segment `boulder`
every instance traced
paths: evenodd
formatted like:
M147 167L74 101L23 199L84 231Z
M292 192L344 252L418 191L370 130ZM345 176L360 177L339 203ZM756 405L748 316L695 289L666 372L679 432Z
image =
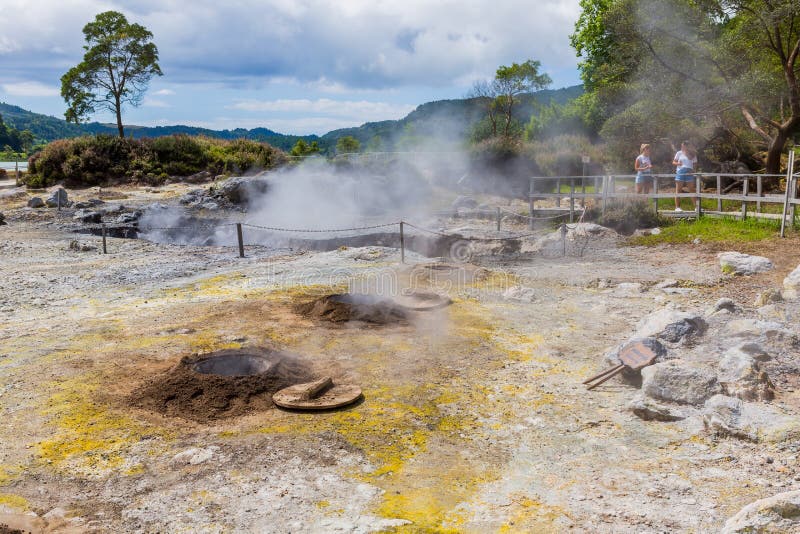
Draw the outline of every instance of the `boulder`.
M95 251L97 248L96 246L86 243L82 243L76 240L72 240L69 245L69 249L74 251L83 252Z
M5 218L4 214L1 211L0 213L0 225L6 225Z
M31 197L28 201L27 206L33 208L40 208L45 207L45 202L39 197Z
M69 207L71 204L68 199L68 195L65 189L59 187L52 191L49 197L45 200L45 204L49 207L58 207L59 205L62 207Z
M452 210L457 210L461 208L473 209L477 207L479 203L474 199L470 197L464 196L458 196L451 205Z
M73 220L78 221L84 223L98 223L102 222L102 213L95 211L82 210L78 210L73 216Z
M649 421L653 420L666 422L682 420L691 415L693 410L687 407L679 407L659 403L655 400L639 392L633 398L627 405L627 409L643 420Z
M712 371L704 367L694 366L678 360L669 360L671 361L656 364L642 369L642 393L654 399L678 404L701 405L705 400L723 391L716 376Z
M788 415L771 405L745 402L740 399L719 394L712 397L706 401L702 414L704 426L707 430L719 435L730 436L755 442L778 442L797 439L800 435L800 420L796 417Z
M234 204L244 205L264 194L268 191L269 185L266 180L258 178L252 178L238 177L229 179L221 184L214 192L214 196L220 197Z
M779 533L800 532L800 490L794 490L785 492L766 498L758 500L744 507L736 514L727 520L720 534L771 533Z
M784 279L782 297L787 300L794 300L800 298L800 266L798 266Z
M774 396L774 387L766 373L760 369L758 364L753 357L742 351L727 351L719 363L718 379L722 386L724 394L746 400L771 400Z
M202 189L195 189L189 191L183 195L178 199L179 203L186 205L195 205L201 202L205 199L206 195L206 190Z
M728 298L720 298L715 304L712 309L714 311L711 313L722 310L726 310L732 313L736 311L738 307L732 299Z
M692 337L700 335L706 330L707 324L701 316L695 313L681 312L667 308L665 308L643 318L637 326L636 337L654 337L670 343L680 343Z
M738 319L729 321L725 324L724 333L727 337L775 339L786 337L792 337L792 333L785 329L780 323L772 321L766 321L755 319Z
M131 224L137 222L141 216L142 212L137 210L137 211L129 213L124 213L118 216L115 220L115 222L123 224Z
M717 254L723 272L727 274L731 274L750 275L771 270L773 269L774 265L768 258L729 251Z

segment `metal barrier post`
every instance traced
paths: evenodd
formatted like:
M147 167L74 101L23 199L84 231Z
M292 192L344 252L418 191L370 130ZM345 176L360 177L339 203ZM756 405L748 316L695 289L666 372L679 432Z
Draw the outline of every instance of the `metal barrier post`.
M404 239L404 222L402 221L401 220L399 224L400 228L400 245L401 259L401 263L405 263Z
M530 180L529 195L529 229L533 230L534 226L534 205L533 200L534 184L534 180L532 176Z
M717 197L717 210L718 212L722 212L722 201L721 194L722 196L721 176L717 174L716 179L717 191L716 189Z
M241 223L236 223L237 237L238 241L239 255L240 259L245 257L244 252L244 247L243 238L242 227Z
M601 212L603 216L606 210L607 200L607 192L609 180L609 176L603 176L602 195L602 208Z
M106 239L107 233L106 224L102 225L102 244L103 254L107 254L107 246Z
M745 199L743 199L741 209L741 214L742 220L746 220L747 214L747 203ZM743 185L743 197L747 197L748 193L749 184L749 180L745 177Z
M567 229L567 225L563 222L561 226L562 248L562 254L565 258L566 254L566 243Z
M496 210L496 225L497 231L500 231L501 227L501 211L499 207L497 207Z

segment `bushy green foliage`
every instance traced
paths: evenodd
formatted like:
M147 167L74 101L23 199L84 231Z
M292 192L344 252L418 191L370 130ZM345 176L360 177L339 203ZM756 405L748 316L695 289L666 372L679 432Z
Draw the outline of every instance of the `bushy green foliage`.
M355 153L359 152L360 148L360 142L352 136L345 136L338 139L336 143L336 151L338 154Z
M582 161L582 156L586 155L590 157L591 164L585 169L587 175L596 174L595 169L600 168L605 164L605 156L602 145L594 145L588 137L581 135L561 135L526 144L524 149L529 158L535 161L544 176L580 176L584 170L584 165Z
M651 203L645 200L628 200L611 202L607 206L604 213L599 206L588 209L585 218L591 221L595 221L599 224L613 229L622 234L630 235L637 229L660 227L670 223L665 219L656 213Z
M241 173L259 169L269 169L286 161L286 154L266 144L246 140L226 141L208 138L179 135L156 138L134 139L105 135L95 136L53 141L29 159L29 172L26 182L29 186L47 186L59 182L75 185L97 185L111 182L128 181L157 184L172 176L187 176L203 171L215 173Z

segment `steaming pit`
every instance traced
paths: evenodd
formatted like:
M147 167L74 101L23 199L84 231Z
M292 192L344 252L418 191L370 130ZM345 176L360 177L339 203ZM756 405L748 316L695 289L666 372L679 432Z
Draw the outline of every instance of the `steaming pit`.
M225 350L203 355L195 355L182 358L178 364L150 379L134 391L128 400L135 406L172 417L178 417L202 422L243 415L247 413L273 408L272 394L290 385L310 381L313 376L309 365L292 355L260 348Z
M310 302L299 304L294 311L306 317L320 319L336 323L355 321L377 324L401 323L406 321L408 317L406 310L389 299L374 295L355 293L343 293L323 296Z
M191 367L196 373L225 376L246 376L263 374L269 372L277 363L259 355L236 353L231 354L223 354L205 358L194 363Z

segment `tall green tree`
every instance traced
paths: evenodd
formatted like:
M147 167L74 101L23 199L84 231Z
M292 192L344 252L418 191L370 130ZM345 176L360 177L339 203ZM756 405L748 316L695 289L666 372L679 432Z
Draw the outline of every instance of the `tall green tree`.
M499 135L510 137L513 132L521 132L521 128L514 128L513 107L517 104L519 95L546 88L553 82L546 73L538 73L541 66L540 61L528 60L520 64L514 63L510 66L501 66L497 69L493 80L475 82L470 96L486 99L486 117L492 137Z
M336 151L338 154L355 153L359 152L360 148L360 142L352 136L345 136L338 139L336 145Z
M122 114L124 105L138 106L141 102L150 80L155 76L161 76L162 72L158 64L158 49L152 41L153 34L141 25L129 23L124 15L115 11L108 11L97 15L94 21L87 24L83 29L86 42L84 60L61 77L61 94L68 106L65 116L68 121L78 123L85 120L99 109L115 112L119 136L124 137Z
M765 167L768 173L780 172L780 156L788 140L800 131L800 4L794 0L580 0L583 11L572 37L573 46L582 58L581 71L586 87L600 105L605 119L604 136L628 135L630 144L637 145L648 131L657 136L693 131L710 139L723 135L733 143L760 144L767 152Z

